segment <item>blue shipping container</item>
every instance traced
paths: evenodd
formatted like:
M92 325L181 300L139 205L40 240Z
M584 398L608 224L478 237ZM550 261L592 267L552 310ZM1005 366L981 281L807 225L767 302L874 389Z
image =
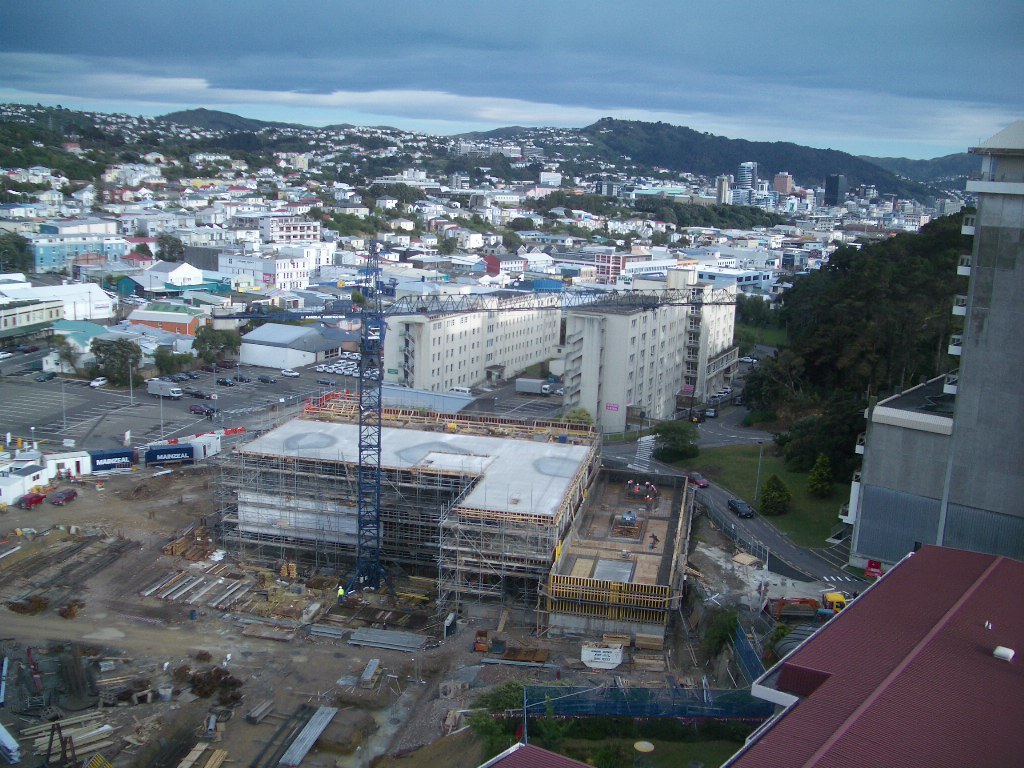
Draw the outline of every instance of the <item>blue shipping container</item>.
M194 459L194 450L192 445L168 445L147 449L145 453L145 461L146 465L158 463L166 464L175 463L192 464Z
M96 473L129 468L137 462L137 453L132 449L117 449L117 450L89 451L92 468L92 472Z

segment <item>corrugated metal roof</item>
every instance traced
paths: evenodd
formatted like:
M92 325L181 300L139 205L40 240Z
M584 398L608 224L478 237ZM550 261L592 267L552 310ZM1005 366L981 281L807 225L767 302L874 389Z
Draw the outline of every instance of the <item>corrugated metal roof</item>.
M1020 659L1024 652L1023 563L993 555L926 546L896 568L783 662L778 672L778 688L804 697L728 765L763 768L874 766L901 767L1007 766L1019 764L1024 744L1024 669ZM1010 663L993 657L993 650L1000 645L1018 650L1018 657Z
M588 768L586 764L531 745L519 743L483 764L480 768Z

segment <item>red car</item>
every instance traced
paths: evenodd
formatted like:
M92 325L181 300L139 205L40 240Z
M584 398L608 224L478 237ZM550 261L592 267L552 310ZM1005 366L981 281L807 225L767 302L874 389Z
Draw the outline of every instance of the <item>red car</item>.
M709 486L709 482L703 475L698 472L690 472L687 476L692 484L699 488L706 488Z
M17 506L22 509L28 509L42 503L46 497L45 495L36 493L30 493L21 497L17 502Z
M76 490L72 489L63 489L49 496L50 503L57 505L64 505L76 499L78 494Z

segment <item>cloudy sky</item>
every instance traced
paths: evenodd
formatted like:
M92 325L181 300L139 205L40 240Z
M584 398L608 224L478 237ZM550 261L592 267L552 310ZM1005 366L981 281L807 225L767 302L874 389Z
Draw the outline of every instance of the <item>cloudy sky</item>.
M633 0L393 1L321 0L5 0L0 7L0 102L56 104L81 109L151 115L200 106L257 118L307 124L387 125L443 135L513 125L583 127L603 116L665 122L735 138L796 143L879 156L933 157L966 150L1024 115L1024 3L1019 0L813 0Z

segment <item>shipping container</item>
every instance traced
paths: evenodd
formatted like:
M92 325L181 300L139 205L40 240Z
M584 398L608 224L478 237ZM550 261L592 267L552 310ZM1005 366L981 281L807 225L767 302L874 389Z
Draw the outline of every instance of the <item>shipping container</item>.
M133 449L118 449L114 450L89 451L93 474L130 468L138 461L137 452Z
M152 448L146 450L144 456L146 465L157 464L192 464L194 460L194 450L192 445L165 445Z

